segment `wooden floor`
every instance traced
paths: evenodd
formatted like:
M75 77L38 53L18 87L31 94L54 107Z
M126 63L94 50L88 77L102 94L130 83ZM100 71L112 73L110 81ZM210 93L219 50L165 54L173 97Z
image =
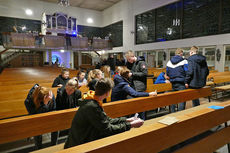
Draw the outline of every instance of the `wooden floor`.
M25 139L9 143L5 144L0 144L0 153L23 153L21 152L25 153L29 152L34 151L34 142L32 137L31 140L27 141L29 140ZM44 134L43 137L43 141L44 147L49 147L50 139L50 134ZM219 153L227 153L227 148L228 147L224 146L216 151ZM192 101L187 101L186 105L186 109L188 109L192 107ZM200 100L201 104L203 104L208 103L208 99L206 98L201 98ZM58 143L63 143L67 137L68 136L64 136L60 138L59 139ZM210 100L213 102L224 102L221 100ZM230 100L230 97L228 97L223 100L225 101ZM154 114L148 114L148 116L154 116ZM155 113L153 112L148 112L151 113Z

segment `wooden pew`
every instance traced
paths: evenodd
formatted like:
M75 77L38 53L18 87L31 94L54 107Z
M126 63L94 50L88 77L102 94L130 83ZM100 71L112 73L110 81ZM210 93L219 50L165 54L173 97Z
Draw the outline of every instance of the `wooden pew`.
M129 152L136 153L156 153L166 149L200 134L209 130L214 127L226 122L230 119L230 101L221 104L211 103L206 105L200 106L193 108L193 111L189 110L167 115L168 116L176 116L179 122L168 126L157 122L166 116L156 119L150 120L148 125L119 134L102 139L94 141L74 147L64 150L63 150L58 153L72 153L76 152L81 153L85 152L96 153L125 153ZM176 153L187 153L191 152L198 153L202 153L213 152L224 145L230 141L230 127L228 127L216 132L203 138L197 142L190 144L176 151ZM211 105L222 105L226 107L224 109L214 110L207 107Z
M0 144L9 142L29 137L46 133L51 132L57 131L70 128L73 117L77 110L77 108L70 109L64 110L39 114L14 118L10 119L0 120ZM119 101L115 102L107 103L103 105L105 112L111 117L119 117L136 113L137 112L141 112L146 111L173 104L176 104L181 102L199 98L206 97L211 95L211 91L210 87L208 88L196 89L191 89L180 91L162 94L155 97L143 97L126 100Z
M6 94L4 94L0 93L1 100L0 101L0 119L9 118L19 116L27 115L28 113L24 104L24 102L28 93L29 89L27 90L14 92L10 92ZM52 92L53 92L54 96L56 95L57 91L58 88L51 88Z
M147 87L146 92L152 92L156 90L157 92L161 92L170 91L172 90L172 84L170 83L164 83L160 84L147 84Z

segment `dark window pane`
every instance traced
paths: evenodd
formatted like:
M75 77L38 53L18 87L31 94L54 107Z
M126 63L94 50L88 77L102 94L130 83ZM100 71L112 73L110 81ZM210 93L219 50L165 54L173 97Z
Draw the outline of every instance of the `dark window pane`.
M157 9L156 14L156 41L162 41L178 39L180 38L180 34L181 16L182 2L177 2Z
M148 43L156 41L155 40L155 11L153 10L148 12L147 12L136 16L136 44Z
M229 33L230 31L230 0L223 0L222 11L222 25L221 29L222 33Z
M197 37L202 36L218 34L219 13L219 6L220 1L218 0L184 0L184 11L183 34L183 38Z

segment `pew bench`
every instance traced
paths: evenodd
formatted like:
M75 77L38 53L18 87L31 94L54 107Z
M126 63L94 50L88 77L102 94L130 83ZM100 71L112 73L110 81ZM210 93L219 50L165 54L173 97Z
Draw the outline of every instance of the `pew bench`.
M229 91L230 89L230 85L222 85L224 86L219 86L214 88L216 91L216 100L218 97L218 93L221 93L223 95L219 98L223 98L223 100L225 96L226 97L230 95L226 93L228 92L226 91Z
M39 114L8 119L0 120L0 144L6 143L42 134L51 132L58 131L70 128L72 120L78 108L69 109ZM191 89L180 91L162 94L155 97L142 97L131 99L119 101L116 102L103 104L104 109L108 116L114 118L128 115L136 113L150 110L170 105L179 103L183 101L186 101L203 97L211 96L211 87L206 88L198 89Z
M230 101L223 103L219 103L213 102L202 105L186 110L178 112L161 117L155 119L147 120L142 127L136 129L132 129L126 132L101 139L84 144L64 150L64 143L36 151L32 153L44 153L48 152L73 153L75 152L80 153L86 152L95 153L125 153L129 152L136 153L153 153L162 151L191 138L207 131L214 127L226 122L230 120ZM192 149L194 153L200 153L213 152L227 143L230 142L230 127L225 127L224 129L214 132L209 135L183 147L176 151L176 153L190 153ZM180 121L171 125L165 125L158 122L160 120L168 116L175 117ZM225 109L214 110L207 107L212 105L225 106ZM218 120L214 119L218 117Z

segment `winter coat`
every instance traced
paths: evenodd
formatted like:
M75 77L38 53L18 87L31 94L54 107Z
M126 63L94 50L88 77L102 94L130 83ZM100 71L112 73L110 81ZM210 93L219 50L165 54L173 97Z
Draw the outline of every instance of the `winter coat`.
M30 90L28 94L26 99L25 99L24 103L28 112L31 116L31 114L36 114L43 113L56 110L56 104L54 95L53 94L52 101L50 101L46 106L43 101L40 104L40 106L37 110L35 105L36 104L34 104L32 95L35 89L35 88L39 86L38 84L35 84Z
M155 84L167 83L166 82L166 80L164 76L166 74L163 72L161 73L159 74L161 75L159 75L154 83Z
M147 65L144 60L143 58L138 58L136 62L134 63L133 63L131 71L132 75L131 78L132 82L132 86L134 87L136 91L144 91L146 90L147 82L147 78L148 72Z
M74 108L78 106L79 106L78 103L78 101L81 97L81 91L77 89L78 90L74 91L74 93L70 95L67 95L65 88L66 87L61 87L63 88L59 88L57 91L57 95L56 100L57 110L61 110L70 108Z
M131 88L128 81L119 75L115 75L114 79L114 83L115 85L113 89L112 88L111 101L115 101L127 99L127 96L136 97L144 97L149 96L149 93L145 92L139 92L135 91L132 87Z
M64 87L70 78L68 78L66 79L61 76L63 75L59 75L54 81L52 85L52 87L57 87L57 85L62 84Z
M206 57L202 55L195 54L195 55L190 56L188 59L188 70L186 76L185 83L189 85L190 88L201 88L205 86L206 84L206 79L209 73L208 66L207 67Z
M183 59L181 56L177 55L175 56L173 56L170 61L168 61L166 69L167 76L171 77L170 78L170 81L171 83L178 82L184 83L185 82L186 72L188 69L188 64L187 60Z
M103 109L101 105L98 101L94 100L94 91L89 91L87 95L82 97L82 101L80 101L80 106L74 117L70 131L66 142L64 148L67 148L85 143L92 141L109 136L120 133L125 131L130 130L131 126L129 122L126 122L126 118L125 117L115 118L113 119L107 116Z
M89 81L87 86L89 87L89 90L91 90L95 91L95 86L98 80L99 79L95 79L91 80L90 83Z

